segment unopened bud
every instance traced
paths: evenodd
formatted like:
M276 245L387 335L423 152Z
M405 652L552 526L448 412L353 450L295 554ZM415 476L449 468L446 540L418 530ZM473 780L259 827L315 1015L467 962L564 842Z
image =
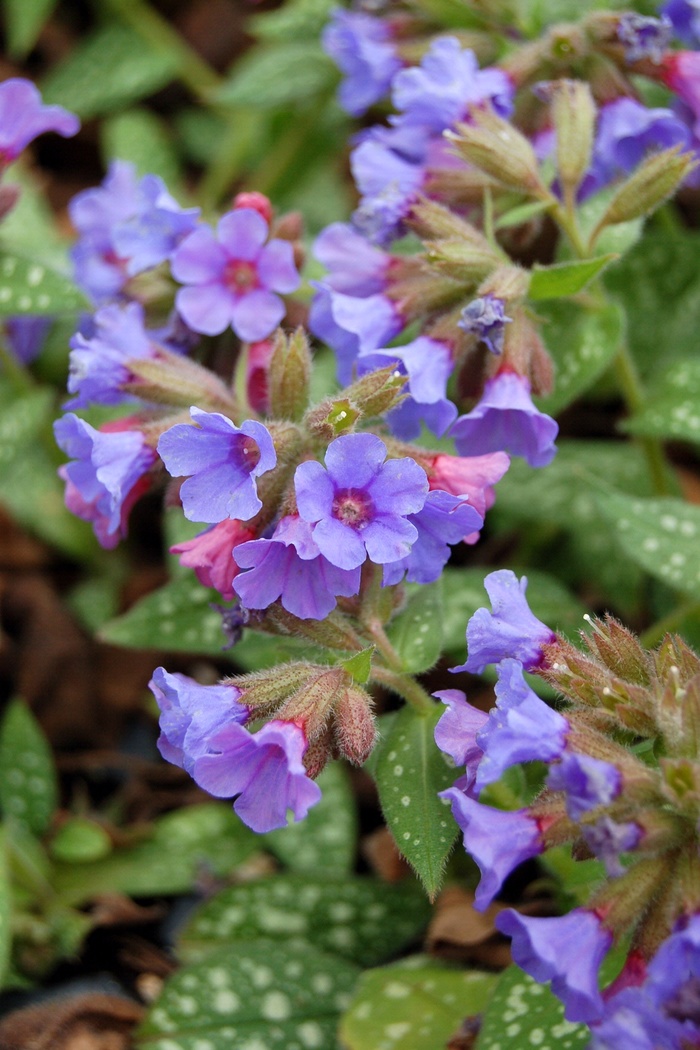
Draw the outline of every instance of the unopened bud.
M551 100L551 112L556 135L557 164L560 180L564 189L574 194L590 165L595 127L596 107L588 84L582 81L563 79L548 84L546 90L547 97Z
M0 185L0 220L4 219L14 208L18 202L21 194L21 187L15 184Z
M368 693L355 686L343 690L335 704L334 719L335 737L339 753L352 763L358 766L364 764L373 749L376 739L376 726L372 708L372 700Z
M221 684L235 686L241 693L240 702L255 712L256 717L264 712L268 713L281 705L285 699L295 692L314 672L314 665L304 662L294 662L280 665L270 670L264 670L239 676L232 676L224 679Z
M470 108L471 124L457 124L457 132L446 132L444 136L451 141L456 151L461 157L484 171L502 185L540 199L548 198L548 192L540 178L537 161L532 145L514 126L497 115L490 109L482 106Z
M346 392L352 403L357 405L364 416L371 418L376 417L398 406L405 398L404 390L408 377L397 373L392 364L383 368L377 369L363 376L349 387Z
M302 328L298 328L290 338L279 329L275 339L275 346L268 370L268 396L271 415L277 418L300 421L308 404L309 385L311 372L311 355L306 334Z
M303 728L309 741L316 738L328 721L330 713L338 699L340 691L346 688L350 679L342 667L326 667L316 669L304 684L290 697L283 704L276 715L281 719L294 722Z
M478 229L454 212L437 201L421 197L411 208L406 222L422 239L431 240L454 239L467 242L483 248L490 248L488 240Z
M304 426L314 436L328 442L341 435L352 431L361 414L359 407L348 398L341 398L337 399L327 398L311 409L304 418Z
M324 769L329 759L333 754L333 736L331 727L327 726L309 743L303 757L303 764L307 774L311 779L315 779Z
M203 367L193 360L160 347L156 357L132 358L127 361L126 366L134 378L121 386L125 391L136 395L145 400L170 406L187 407L194 405L209 411L221 411L230 415L235 411L234 395L211 370Z
M603 228L645 216L657 208L673 194L698 163L691 154L679 152L681 148L677 146L646 158L636 170L617 190L595 230L592 239L594 241Z
M475 284L489 274L498 263L500 258L499 254L487 244L481 245L458 239L446 239L425 243L427 258L431 268L437 269L440 273L459 281Z
M270 200L262 193L255 191L238 193L233 200L233 209L247 208L258 212L269 226L272 220L273 210Z
M527 294L530 277L529 272L521 267L510 264L500 264L493 270L478 289L478 296L493 296L510 303L515 300L524 299Z

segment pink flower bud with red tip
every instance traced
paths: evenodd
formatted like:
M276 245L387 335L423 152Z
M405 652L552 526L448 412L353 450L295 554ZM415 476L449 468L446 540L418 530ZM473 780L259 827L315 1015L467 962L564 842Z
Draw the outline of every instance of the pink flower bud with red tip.
M255 191L249 192L240 192L235 197L232 205L234 209L243 208L248 208L257 211L269 226L271 224L273 209L270 200L262 193Z

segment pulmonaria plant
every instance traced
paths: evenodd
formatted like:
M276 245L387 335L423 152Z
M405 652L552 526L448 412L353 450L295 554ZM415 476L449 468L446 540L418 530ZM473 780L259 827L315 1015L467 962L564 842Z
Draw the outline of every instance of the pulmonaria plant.
M700 710L700 658L679 637L667 635L657 649L649 652L615 619L590 620L591 633L582 633L582 649L552 632L529 612L522 582L505 569L486 578L494 610L480 609L467 626L468 670L482 670L488 661L497 665L496 705L488 714L472 707L458 689L436 694L448 706L436 729L436 743L466 772L444 794L464 835L464 845L482 871L475 906L485 908L497 895L505 879L521 862L570 842L576 857L597 857L604 874L585 903L561 917L530 917L510 908L497 916L497 928L512 937L513 959L537 981L551 981L553 991L564 1001L567 1019L592 1026L594 1047L694 1045L700 1034L700 1019L692 1002L698 974L697 927L700 910L700 792L697 735ZM541 792L528 806L510 813L486 804L478 796L517 763L545 763L547 771ZM599 968L608 951L617 944L627 953L621 973L611 987L599 990ZM524 666L555 688L561 697L555 710L538 697L523 677ZM648 1030L648 1042L633 1042L632 1033ZM616 1041L624 1028L629 1041Z

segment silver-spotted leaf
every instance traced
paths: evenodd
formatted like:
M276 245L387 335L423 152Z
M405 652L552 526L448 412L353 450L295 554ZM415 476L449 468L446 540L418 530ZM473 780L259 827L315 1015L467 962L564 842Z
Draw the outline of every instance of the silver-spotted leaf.
M695 358L685 358L670 366L668 370L654 381L653 387L641 411L623 423L622 428L628 432L656 437L700 443L700 362Z
M82 293L68 277L44 264L3 250L0 254L0 317L48 315L53 316L86 308L88 303Z
M110 621L101 628L100 637L111 644L137 648L152 648L164 650L211 654L220 654L226 643L222 628L221 614L210 605L222 602L217 592L200 584L192 573L170 582L136 602L126 613Z
M618 348L623 329L623 314L616 304L595 308L574 303L549 302L537 308L544 321L541 332L555 365L556 379L554 391L549 396L537 398L538 408L553 416L588 390L611 363Z
M485 1011L482 1027L474 1050L522 1050L526 1047L535 1047L539 1050L573 1050L578 1047L586 1047L590 1039L590 1030L586 1025L569 1022L564 1017L564 1008L560 1000L553 995L548 986L539 984L516 966L510 966L501 976Z
M57 781L51 748L33 714L24 702L16 698L7 706L0 728L0 808L5 815L24 824L34 834L41 835L47 829L57 805Z
M407 588L409 596L406 606L390 624L387 633L394 647L402 659L405 670L415 674L420 673L432 667L438 661L442 648L442 617L443 607L441 581L426 585L411 585Z

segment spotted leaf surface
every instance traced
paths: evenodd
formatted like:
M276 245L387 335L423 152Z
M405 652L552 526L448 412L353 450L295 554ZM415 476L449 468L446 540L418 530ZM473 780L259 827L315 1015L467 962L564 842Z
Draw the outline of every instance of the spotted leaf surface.
M264 842L292 871L343 876L354 869L358 833L356 804L346 768L341 763L331 762L317 778L322 791L321 801L309 811L305 819L271 832L264 836Z
M435 724L443 712L443 706L437 704L429 714L422 714L407 705L400 711L380 743L376 764L376 782L385 819L399 849L418 874L429 896L433 898L439 888L446 860L458 833L448 807L437 797L439 792L452 785L458 774L448 757L438 750L434 740Z
M685 591L696 598L700 598L700 508L674 499L636 499L617 493L600 494L598 498L602 513L614 528L616 538L625 553L648 572L672 587Z
M578 1047L586 1046L590 1038L590 1029L585 1025L565 1021L563 1004L551 992L548 986L539 984L525 974L516 966L510 966L501 976L484 1014L483 1025L476 1043L476 1050L523 1050L531 1047L540 1050L573 1050Z
M430 909L420 888L412 882L390 885L371 878L316 878L308 875L280 875L227 888L201 906L184 929L179 940L179 954L187 959L199 958L226 942L269 937L301 946L306 943L364 966L372 966L394 955L418 936L429 919Z
M47 829L57 804L57 784L51 749L40 727L28 707L20 700L13 700L7 708L0 729L0 808L4 814L21 822L33 833L40 835Z
M623 424L624 429L632 433L688 441L696 443L700 442L700 362L695 358L687 358L675 364L653 384L653 395L648 398L642 411Z
M415 674L427 670L437 662L442 648L442 614L443 610L441 580L426 586L413 585L409 590L410 596L405 608L391 623L388 629L389 638L397 651L402 658L405 670Z
M0 317L19 315L53 315L76 311L87 306L86 300L70 279L44 265L3 251L0 255Z
M141 1050L305 1050L335 1050L339 1014L347 1008L359 971L348 961L301 947L270 940L238 943L214 952L201 962L184 967L166 982L162 994L151 1009L136 1035L136 1046Z
M74 856L71 863L55 863L52 884L64 901L71 904L81 904L102 894L117 892L137 896L185 893L192 889L202 875L228 876L259 847L258 838L241 823L228 804L211 802L185 808L167 815L155 822L151 836L139 845L117 850L104 858L80 864Z
M341 1037L348 1050L432 1050L446 1046L451 1037L456 1035L466 1019L482 1012L488 1001L489 994L496 981L495 975L472 970L459 970L429 960L421 956L413 956L396 965L369 971L363 975L352 1003L341 1023Z
M544 304L541 311L545 323L542 329L542 335L555 363L556 378L555 389L550 395L538 399L538 407L550 414L556 414L591 387L611 362L618 347L622 331L622 312L617 305L594 309L567 302Z

